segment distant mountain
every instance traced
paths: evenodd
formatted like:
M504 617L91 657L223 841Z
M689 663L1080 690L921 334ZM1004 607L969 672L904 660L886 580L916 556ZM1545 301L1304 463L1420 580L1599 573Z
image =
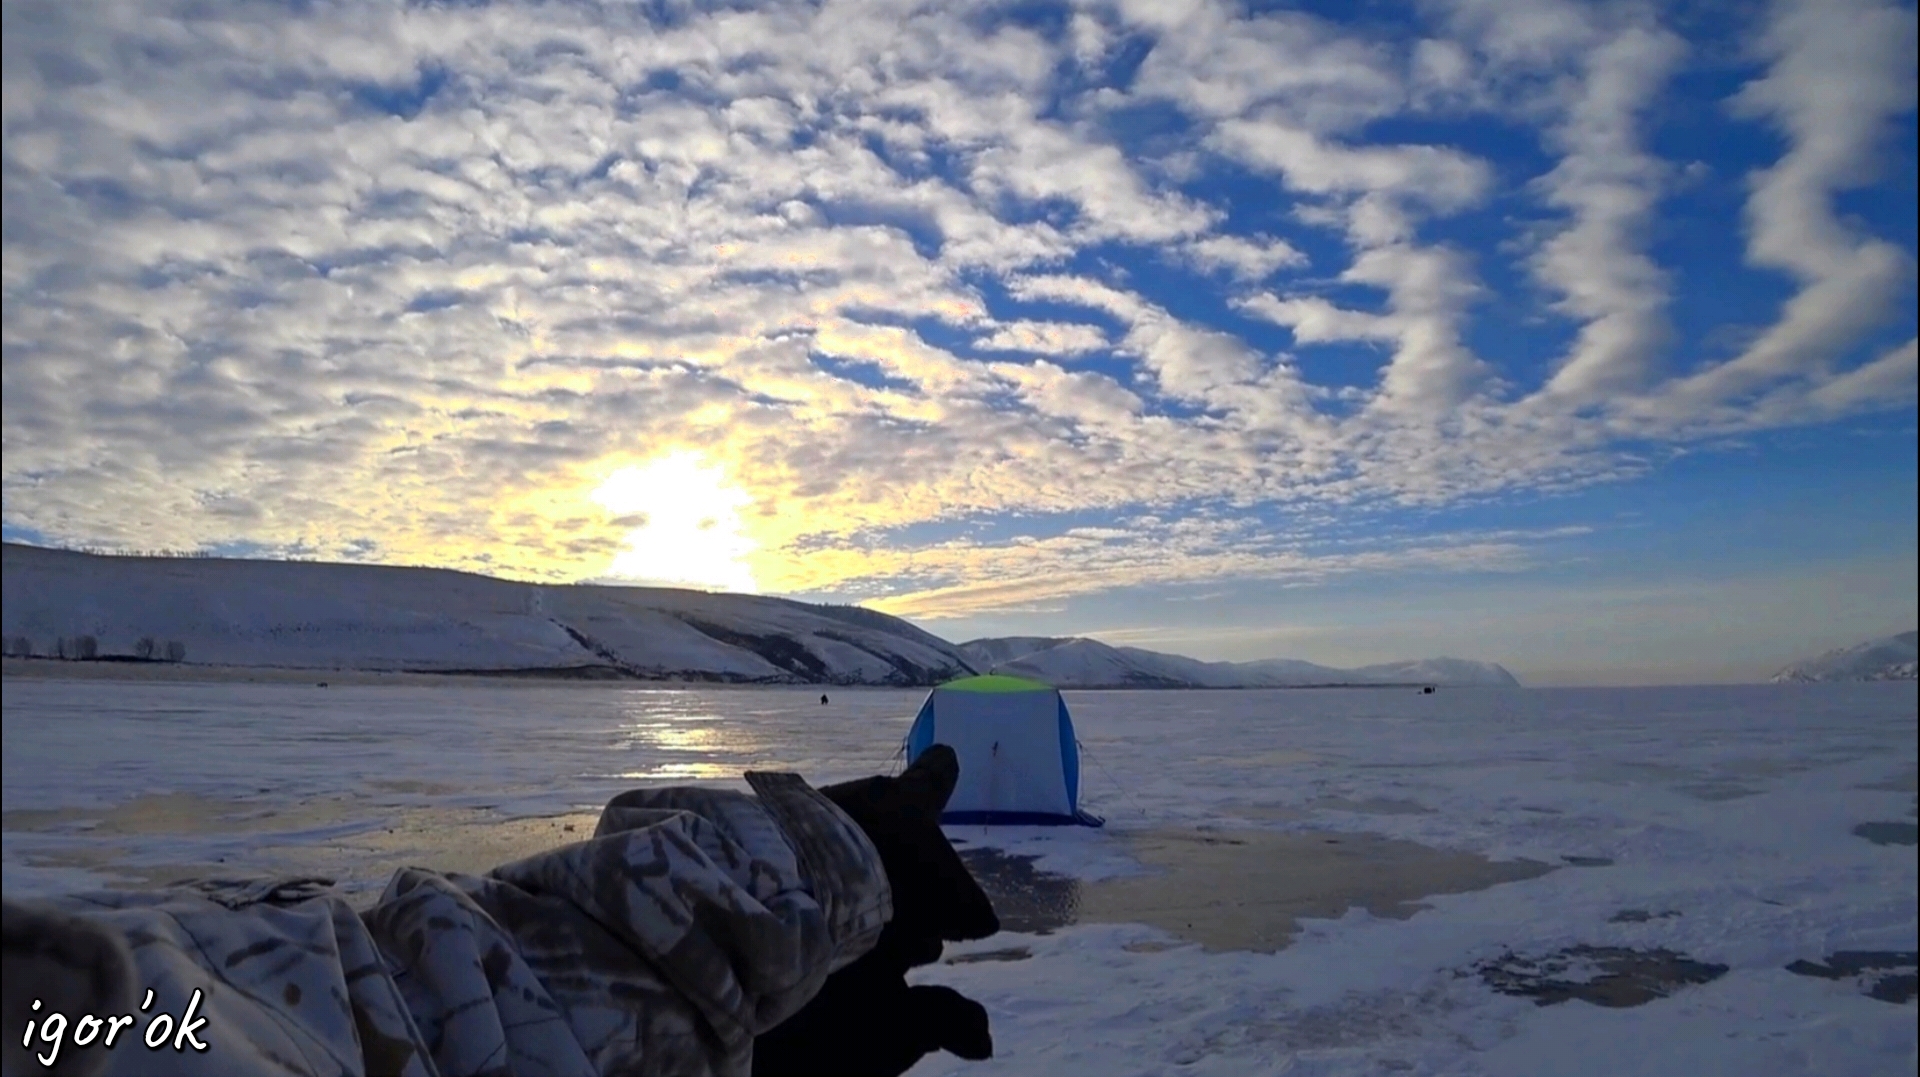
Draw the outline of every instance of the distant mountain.
M1419 683L1441 685L1517 686L1519 682L1516 677L1503 667L1495 663L1446 657L1438 657L1365 666L1352 671L1374 681L1394 683Z
M929 685L974 671L956 647L898 618L859 608L812 605L783 599L660 588L523 584L449 570L303 562L101 556L5 543L0 628L7 653L120 658L177 657L195 664L686 679L728 682Z
M1835 650L1784 668L1772 677L1773 682L1808 682L1906 680L1916 679L1920 664L1920 632L1910 631Z
M1080 638L1016 637L976 640L959 647L900 619L859 607L817 605L776 598L651 587L528 584L442 569L262 560L101 556L8 543L1 548L0 632L8 655L262 667L693 680L739 683L802 683L925 686L988 669L1029 676L1061 687L1222 688L1349 684L1515 685L1518 681L1496 664L1441 658L1342 670L1294 660L1211 662Z
M960 646L960 650L976 668L983 669L1009 662L1028 654L1065 642L1064 640L1044 637L1004 637L980 639Z
M1517 686L1519 680L1498 664L1450 658L1416 660L1345 670L1297 660L1278 659L1244 662L1209 662L1132 647L1116 647L1086 638L1017 637L980 639L961 644L959 649L976 668L1032 678L1064 688L1164 687L1169 688L1234 688L1377 684L1487 685Z

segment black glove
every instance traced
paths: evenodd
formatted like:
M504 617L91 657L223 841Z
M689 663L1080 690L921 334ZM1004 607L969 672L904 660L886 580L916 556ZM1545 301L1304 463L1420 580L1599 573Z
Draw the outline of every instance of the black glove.
M829 977L819 994L794 1016L755 1040L754 1077L898 1077L926 1054L943 1049L972 1061L992 1057L992 1043L986 1009L947 987L907 985L906 971L939 960L944 942L984 938L999 931L999 921L988 898L940 829L939 818L959 779L959 761L950 746L933 745L897 778L875 777L824 787L820 790L862 827L879 852L893 893L894 914L872 951Z

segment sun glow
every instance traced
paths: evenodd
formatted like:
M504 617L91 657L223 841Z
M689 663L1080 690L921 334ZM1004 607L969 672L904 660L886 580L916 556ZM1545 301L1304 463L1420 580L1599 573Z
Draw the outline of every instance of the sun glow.
M698 453L677 450L643 465L614 471L595 491L592 499L619 518L634 518L624 551L615 557L608 574L633 581L754 593L759 587L745 559L759 547L745 532L741 511L752 504L751 496L731 484L724 469L707 463Z

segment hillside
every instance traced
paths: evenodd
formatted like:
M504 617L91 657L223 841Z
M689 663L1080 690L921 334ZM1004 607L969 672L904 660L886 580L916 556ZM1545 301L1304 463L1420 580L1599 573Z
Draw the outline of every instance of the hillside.
M112 557L5 544L0 626L8 655L92 651L91 657L167 657L170 648L185 662L236 666L445 672L514 672L735 682L928 685L973 671L959 649L899 619L862 609L820 606L780 599L661 588L531 585L441 569L255 560Z
M1771 678L1775 682L1870 681L1916 679L1920 649L1920 632L1910 631L1835 650L1784 668Z
M0 630L7 654L247 667L693 680L741 683L801 683L921 686L988 669L1033 677L1066 688L1238 688L1344 684L1518 684L1506 670L1490 663L1438 658L1343 670L1285 658L1235 663L1206 661L1081 638L1015 637L976 640L958 647L898 618L857 607L816 605L776 598L651 587L527 584L443 569L238 559L119 557L4 544Z
M1503 667L1493 663L1447 658L1414 660L1342 670L1289 658L1242 662L1210 662L1132 647L1116 647L1085 638L1012 637L974 640L960 645L960 651L978 668L1033 678L1065 688L1165 687L1170 688L1243 688L1327 685L1404 684L1517 686L1519 681Z

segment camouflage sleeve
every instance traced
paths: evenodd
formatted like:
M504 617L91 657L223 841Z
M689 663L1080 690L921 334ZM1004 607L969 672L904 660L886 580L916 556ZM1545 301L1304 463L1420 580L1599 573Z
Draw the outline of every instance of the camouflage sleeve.
M136 1074L277 1075L311 1077L383 1074L434 1077L432 1062L416 1050L417 1036L409 1013L393 989L374 941L352 909L317 880L207 881L165 891L81 893L42 903L7 904L6 992L10 1041L35 1056L20 1072ZM82 1018L131 1017L116 1033L112 1024L83 1027ZM49 1037L46 1021L55 1012L63 1013L61 1036Z
M368 917L443 1074L522 1073L749 1074L754 1038L809 1002L828 974L870 949L891 913L891 897L877 853L858 826L796 776L754 774L748 780L760 795L688 788L634 791L608 805L594 838L501 867L480 878L404 872Z
M373 908L360 915L319 881L215 882L166 891L79 895L29 906L6 902L6 1033L16 1046L35 1046L27 1021L43 1032L54 1005L102 1015L130 1006L135 1020L111 1049L64 1035L55 1072L320 1075L448 1077L749 1074L754 1037L808 1003L829 973L870 950L891 913L891 897L878 854L858 826L795 775L749 775L758 797L716 790L662 789L625 794L607 808L595 837L472 877L403 869ZM150 1049L146 1032L161 1014L169 1014L167 1033ZM5 1072L43 1070L9 1049Z

